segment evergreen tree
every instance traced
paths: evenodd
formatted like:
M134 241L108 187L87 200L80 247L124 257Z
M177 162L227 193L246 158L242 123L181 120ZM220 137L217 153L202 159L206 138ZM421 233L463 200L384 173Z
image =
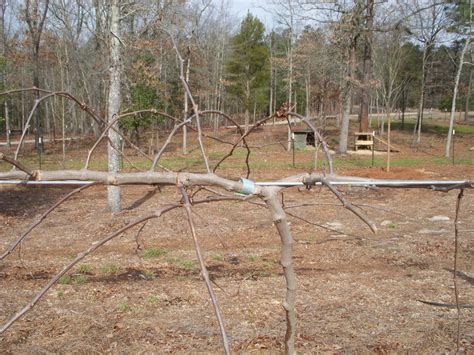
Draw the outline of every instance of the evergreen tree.
M226 66L228 79L227 84L229 94L239 98L245 111L245 126L247 131L249 122L249 111L254 108L260 111L267 109L269 70L269 50L264 41L264 33L265 29L263 24L260 20L249 13L241 24L240 31L231 39L231 52Z

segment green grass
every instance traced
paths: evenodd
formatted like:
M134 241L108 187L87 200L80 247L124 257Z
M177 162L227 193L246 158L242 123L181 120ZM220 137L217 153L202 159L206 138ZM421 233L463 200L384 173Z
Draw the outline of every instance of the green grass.
M390 162L391 167L422 167L428 165L435 165L439 166L448 165L452 165L452 158L448 158L432 156L420 157L413 157L393 158L397 155L392 155L391 164ZM349 158L337 158L333 161L336 168L368 168L372 167L372 162L371 157L364 158L356 157ZM469 165L473 164L473 160L469 158L455 158L455 164L460 165ZM386 167L386 158L378 157L374 159L374 167Z
M131 310L131 309L130 305L126 302L122 302L117 305L117 309L122 312L127 312Z
M431 121L426 115L423 120L422 127L422 132L436 133L440 134L447 135L449 128L449 121L445 121L441 123L438 121ZM455 133L470 134L474 133L474 126L458 124L453 128L457 131ZM405 118L404 131L413 131L415 126L415 120L411 118L406 120ZM401 121L392 121L391 124L392 129L397 130L401 130Z
M85 284L88 280L87 276L75 274L73 275L67 275L63 276L58 280L58 284L67 285L78 285Z
M150 295L146 297L146 302L152 304L153 304L159 301L159 297L155 295Z
M270 146L262 150L253 150L250 159L250 166L253 171L281 169L293 169L292 153L284 151L281 146ZM198 148L186 156L167 153L160 159L160 164L174 171L183 169L204 171L204 165ZM62 157L58 154L47 154L42 156L42 170L70 169L75 170L83 168L86 152L80 157L69 157L65 160L63 166ZM443 119L443 113L440 118L431 119L428 113L424 120L422 130L438 140L440 135L446 136L448 130L448 121ZM442 165L449 164L451 160L438 157L396 159L395 153L391 165L395 167L402 166L410 167L426 164ZM346 157L334 156L335 167L344 168L364 168L371 167L371 156L355 157ZM221 165L221 169L245 169L245 157L247 153L246 149L239 147L234 151L232 156ZM307 170L313 168L313 150L295 150L296 162L295 168L299 170ZM225 145L218 147L214 145L208 151L211 167L227 153L231 146ZM102 151L93 156L89 169L107 171L107 160ZM135 166L140 169L147 170L151 167L151 162L136 155L133 159L133 165L126 161L123 162L123 169L128 170ZM38 157L31 151L28 156L20 157L20 161L32 169L39 168ZM458 124L455 128L457 133L464 134L474 134L474 126ZM415 119L411 116L405 119L404 132L412 132L415 124ZM473 159L460 155L455 162L460 165L473 164ZM376 157L374 167L384 167L386 163L385 158ZM327 165L324 158L324 154L319 152L318 169ZM397 119L392 121L392 130L401 130L401 121ZM0 162L0 171L7 171L12 167L8 164ZM278 161L274 161L273 156L279 156ZM180 152L179 147L176 152Z
M211 259L216 262L220 262L223 261L223 257L220 255L215 255L211 256Z
M114 275L118 274L121 270L121 268L119 265L115 264L109 264L102 267L101 270L102 273L108 275Z
M171 257L166 260L168 263L177 265L183 267L187 269L191 269L195 267L195 261L180 257Z
M410 167L428 165L441 165L452 164L452 159L438 156L396 158L396 154L393 154L391 162L391 167ZM277 169L293 169L292 159L291 154L282 152L286 159L278 161L271 160L271 157L253 156L250 161L250 167L253 172L262 170L267 171ZM334 166L337 168L367 168L372 167L372 157L370 155L359 157L346 157L334 156ZM182 162L187 160L190 166L201 166L202 162L198 159L177 157L168 159L164 158L161 162L165 166L173 170L177 170L187 167ZM294 169L301 170L308 170L313 168L313 158L311 153L307 151L299 151L296 155L296 163ZM244 160L229 160L221 165L220 169L246 169ZM459 155L454 162L459 165L469 165L474 163L472 158ZM59 162L52 162L41 166L46 170L57 170L63 168ZM386 167L386 158L378 156L374 160L374 167ZM151 164L147 161L136 161L134 164L141 169L148 170ZM324 157L320 154L318 162L318 168L328 167ZM92 164L91 169L100 170L107 170L105 161L96 166ZM82 168L81 164L71 162L71 164L67 164L66 169L73 169ZM0 164L0 171L6 171L10 169L9 164ZM125 162L124 169L130 169L131 165ZM25 165L34 168L38 167L33 164L24 163Z
M167 254L167 250L159 248L148 248L143 251L143 257L145 260L149 260L160 257Z
M146 280L152 280L156 278L156 273L152 271L146 271L143 273L143 277L144 276Z
M78 266L77 272L81 274L87 274L92 272L92 267L89 265L85 264Z
M191 269L195 267L195 261L191 260L183 260L181 263L182 266L187 269Z

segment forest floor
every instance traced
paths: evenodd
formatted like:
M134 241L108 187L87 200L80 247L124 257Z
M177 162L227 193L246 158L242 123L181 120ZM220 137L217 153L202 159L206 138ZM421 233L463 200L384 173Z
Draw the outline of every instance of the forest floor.
M297 302L298 325L296 345L299 353L388 352L454 353L456 349L457 310L423 304L419 300L453 304L454 219L457 191L445 193L419 189L365 189L348 187L341 189L348 200L362 208L377 224L379 231L375 235L324 188L284 190L284 200L289 212L294 240L294 262L298 279ZM0 337L0 353L53 352L118 352L127 353L150 352L222 352L219 332L205 286L201 276L183 210L175 210L158 219L149 221L143 229L134 228L88 257L48 292L35 308ZM260 206L244 203L220 202L193 207L199 240L220 302L232 350L236 352L279 352L283 350L285 315L282 305L286 289L279 260L280 242L269 212ZM123 211L113 215L106 211L106 190L102 187L92 187L68 200L42 222L16 252L0 263L0 319L2 323L27 303L46 282L79 252L87 248L95 241L138 217L181 198L174 187L153 191L152 187L123 187ZM392 154L392 167L388 173L385 168L385 155L377 155L372 169L371 156L357 155L335 156L337 172L342 175L405 179L474 179L474 126L457 126L454 161L443 158L445 123L433 122L422 136L422 143L413 148L410 126L404 131L394 130L392 140L402 152ZM0 190L0 252L23 230L71 188L23 187L2 186ZM315 150L296 151L294 168L291 154L277 144L254 150L251 157L251 179L258 181L279 179L311 169ZM474 304L474 191L467 190L461 204L458 262L458 284L460 304ZM47 168L79 168L87 151L78 143L68 145L67 159L61 164L61 146L49 146L41 164ZM196 149L186 156L179 152L180 142L176 139L161 163L173 169L203 170ZM461 347L469 352L474 351L474 309L462 308L460 322ZM241 149L216 173L234 179L245 176L245 150ZM286 139L286 128L269 126L259 130L249 144L262 145ZM212 164L219 160L225 149L206 140ZM105 150L102 146L93 167L100 168L105 164ZM335 127L324 132L332 146L337 138ZM146 163L137 156L132 159L136 165L144 167ZM37 162L32 155L24 159L31 167ZM235 137L234 130L227 130L220 137ZM198 196L204 197L210 194L203 191Z

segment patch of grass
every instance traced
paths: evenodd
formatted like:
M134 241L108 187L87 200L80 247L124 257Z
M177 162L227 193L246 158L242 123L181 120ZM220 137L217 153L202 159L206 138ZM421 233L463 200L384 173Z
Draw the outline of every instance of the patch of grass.
M102 267L101 270L102 273L108 275L114 275L118 274L121 270L121 268L119 265L115 264L109 264Z
M155 295L150 295L146 297L146 302L152 304L153 304L159 301L159 297Z
M85 284L87 281L88 280L86 276L78 274L73 274L75 275L65 275L61 277L58 281L58 284L67 285L76 285Z
M78 273L83 274L87 274L92 272L92 267L90 265L84 264L85 265L80 265L78 269L77 270Z
M169 263L173 264L178 265L187 269L191 269L194 268L195 264L195 262L196 261L187 259L180 257L175 257L171 258L167 258L169 259L165 260Z
M272 273L267 271L259 271L255 274L259 277L268 277L272 276Z
M131 310L130 305L126 302L122 302L117 305L117 309L122 312L127 312Z
M72 284L72 276L66 275L62 276L58 281L58 284L64 285L68 285Z
M249 257L248 255L248 260L251 262L256 262L258 259L258 257L254 255L250 255Z
M220 262L223 261L223 257L220 255L215 255L211 256L211 259L216 262Z
M431 164L436 165L452 165L452 158L447 158L436 156L432 156L428 157L406 157L395 159L392 156L391 167L420 167ZM371 156L364 157L336 158L334 164L336 168L370 168L372 165ZM386 167L386 158L381 158L379 157L374 159L374 167ZM458 165L468 165L472 164L472 159L466 158L459 158L454 162Z
M428 120L429 116L428 117L425 113L422 126L422 132L428 132L441 134L446 135L449 129L449 121L447 120L443 122L436 120L432 121ZM458 124L454 128L457 133L467 134L474 133L474 126ZM411 118L405 119L404 131L413 131L415 124L415 120ZM392 129L401 130L401 121L395 120L391 122ZM449 118L449 112L448 115Z
M203 163L202 159L198 158L194 158L190 156L182 157L177 156L179 157L164 157L160 159L160 164L170 169L175 170L179 170L180 168L187 167L191 167L197 165L202 165Z
M188 260L186 259L182 261L181 264L184 268L189 269L190 269L194 268L195 264L196 263L192 260Z
M58 291L57 293L57 297L60 299L64 299L65 295L63 291Z
M143 277L144 276L146 280L152 280L156 278L156 273L153 271L146 271L143 273Z
M159 248L148 248L143 251L143 257L145 260L149 260L155 258L160 257L167 254L167 250Z
M391 229L393 229L397 228L397 225L393 223L392 223L387 226L387 227Z

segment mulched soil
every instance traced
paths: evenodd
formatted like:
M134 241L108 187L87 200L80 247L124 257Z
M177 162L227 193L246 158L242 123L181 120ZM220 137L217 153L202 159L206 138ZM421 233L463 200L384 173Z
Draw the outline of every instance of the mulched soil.
M298 276L297 309L298 316L297 347L299 353L402 352L438 353L456 351L457 310L423 304L419 300L454 303L453 281L454 219L457 190L446 193L415 189L362 189L348 188L341 189L347 199L364 210L380 229L375 235L356 217L341 207L340 202L325 189L289 189L284 192L285 206L311 204L287 209L297 217L289 217L294 239L294 264ZM200 274L183 209L176 210L148 222L141 231L136 227L110 242L79 264L65 281L53 287L35 308L0 337L0 353L48 352L164 352L222 352L220 337L205 285ZM280 242L268 211L260 206L244 203L220 202L194 207L197 232L221 306L232 349L236 352L279 352L284 349L285 317L283 306L285 285L279 260ZM0 263L0 323L4 321L26 304L47 281L78 253L102 237L160 206L180 200L175 188L167 187L137 204L153 188L133 186L123 189L123 211L113 215L106 211L106 190L102 187L92 187L71 198L45 219L16 252ZM55 201L68 192L69 188L23 188L1 187L0 192L0 251ZM469 189L462 200L459 229L458 278L460 304L474 304L474 194ZM347 168L339 170L340 174L378 178L415 179L474 178L473 165L427 165L392 168L390 172L377 168ZM461 310L460 328L461 346L466 352L474 352L474 312L473 308ZM435 136L429 136L423 146L415 149L407 145L396 157L430 156L441 151L442 142ZM293 175L301 170L275 165L255 169L252 179L275 179ZM291 154L262 151L255 152L255 160L272 162L289 161ZM474 137L465 136L456 142L466 158L473 155ZM252 143L284 137L284 129L274 131L264 128ZM245 170L231 166L223 171L223 175L237 177ZM395 133L394 140L401 145L409 137ZM433 216L447 216L448 221L432 221ZM210 193L202 191L197 196L205 197Z

